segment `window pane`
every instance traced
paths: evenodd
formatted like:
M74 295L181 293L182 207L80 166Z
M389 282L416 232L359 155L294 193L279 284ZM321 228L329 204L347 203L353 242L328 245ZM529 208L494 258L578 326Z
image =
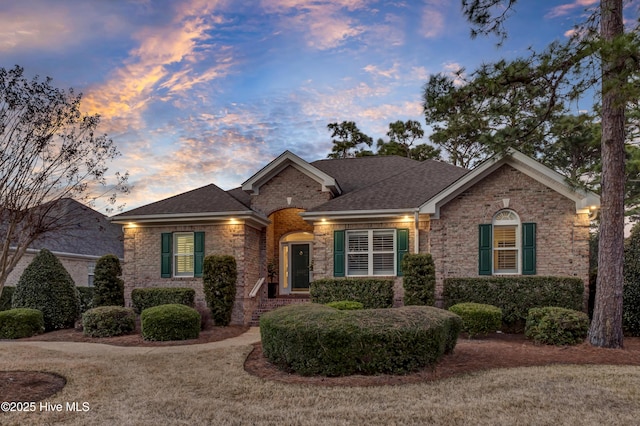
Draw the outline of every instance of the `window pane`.
M368 251L368 232L359 233L350 232L347 234L348 244L348 252L364 252Z
M361 254L348 254L348 275L368 275L368 253L363 253Z
M373 252L382 251L388 251L393 252L394 246L394 233L384 232L373 232Z
M174 271L175 276L192 276L194 273L194 233L176 233L174 236Z
M175 237L176 244L175 251L176 254L193 254L194 250L194 234L176 234Z
M192 275L194 270L194 259L193 255L189 256L190 255L176 255L176 275Z
M518 250L495 250L494 253L494 260L496 267L496 272L517 272L517 266Z
M373 271L374 275L394 275L394 263L395 253L373 253Z
M494 248L516 248L516 226L494 226Z

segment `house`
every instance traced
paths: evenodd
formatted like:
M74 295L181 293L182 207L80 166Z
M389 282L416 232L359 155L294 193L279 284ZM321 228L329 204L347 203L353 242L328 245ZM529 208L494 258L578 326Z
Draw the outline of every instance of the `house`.
M229 254L235 256L238 266L237 294L232 319L233 323L250 323L253 313L265 303L266 293L263 284L269 262L276 267L279 299L285 300L308 294L309 282L322 277L388 277L395 280L395 296L398 303L402 300L401 257L408 252L432 253L436 267L436 294L441 295L444 278L525 274L577 276L588 285L589 227L591 210L600 205L597 195L567 186L562 176L515 150L490 158L471 171L438 161L420 162L403 157L387 156L320 160L309 163L288 150L258 171L238 188L225 191L212 184L114 216L111 221L123 225L125 298L129 301L132 288L155 286L188 286L196 289L198 303L204 303L201 278L203 257L210 254Z
M7 279L6 285L15 286L23 272L39 251L44 248L48 249L58 258L69 273L77 286L93 286L93 272L97 259L106 254L113 254L123 260L123 233L121 225L112 224L107 217L77 201L69 198L64 198L56 202L53 212L56 222L51 230L34 241L29 247Z

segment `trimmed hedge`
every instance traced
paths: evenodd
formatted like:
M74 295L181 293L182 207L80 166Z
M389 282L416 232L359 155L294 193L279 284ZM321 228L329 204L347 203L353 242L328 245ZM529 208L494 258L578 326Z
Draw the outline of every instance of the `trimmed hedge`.
M106 306L124 306L124 282L120 277L122 274L122 269L118 257L112 254L101 256L97 261L94 270L94 283L95 289L93 303L93 307Z
M313 303L322 304L339 301L354 301L362 303L365 309L389 308L393 306L393 281L382 279L356 279L352 278L340 279L333 279L329 278L314 281L310 283L310 298Z
M431 254L414 254L408 253L403 256L402 262L404 297L404 305L412 305L433 306L435 303L435 266Z
M411 306L393 309L374 309L343 311L318 304L301 304L286 306L264 314L260 320L260 330L264 355L280 369L291 370L303 375L341 376L356 374L403 374L434 364L445 354L453 351L463 322L457 315L435 307Z
M7 286L5 285L2 290L2 292L0 295L0 311L3 311L11 309L12 299L15 290L15 286Z
M41 310L44 317L45 329L49 331L57 329L72 328L80 315L80 297L73 280L60 261L48 249L42 249L33 259L23 272L16 286L12 300L12 308L29 308Z
M517 277L461 278L449 278L444 280L444 287L443 291L444 307L448 308L459 303L470 302L493 305L501 309L503 314L503 323L508 326L512 326L520 322L525 323L529 309L537 307L557 306L575 310L582 310L585 288L582 280L574 277L547 277L537 276L531 277L519 276Z
M362 303L353 301L339 301L335 302L331 302L326 304L326 306L336 309L341 310L360 310L364 308Z
M83 313L92 308L93 308L93 303L94 287L82 286L77 288L80 298L80 312Z
M574 310L557 307L545 307L541 308L534 308L529 311L526 324L526 337L534 340L535 342L552 345L573 345L581 342L585 340L589 327L589 319L586 313Z
M195 290L191 288L175 287L154 287L150 288L137 288L133 289L131 294L132 302L135 312L139 314L146 309L157 306L169 304L180 304L192 307L194 306Z
M182 304L166 304L145 309L141 315L141 332L144 339L154 341L165 341L194 339L198 338L200 330L200 314L194 309Z
M135 325L136 315L133 309L119 306L101 306L86 311L82 316L83 334L90 337L108 337L121 335L131 333L135 331Z
M0 312L0 339L15 339L32 336L41 333L45 331L43 313L39 310L27 308L16 308Z
M209 255L204 258L203 273L203 283L206 302L211 311L212 318L216 326L227 326L231 321L231 317L236 294L237 270L236 262L234 256L224 255Z
M501 328L502 324L502 311L497 307L492 305L473 303L459 303L448 309L462 318L463 326L462 331L467 333L469 338L479 335L486 335L489 333L495 332Z

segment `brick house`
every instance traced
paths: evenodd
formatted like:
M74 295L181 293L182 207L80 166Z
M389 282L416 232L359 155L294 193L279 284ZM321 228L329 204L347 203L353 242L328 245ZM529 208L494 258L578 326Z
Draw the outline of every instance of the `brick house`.
M503 155L492 157L471 171L437 161L417 161L397 156L380 156L307 162L289 151L284 152L237 188L225 191L212 184L114 216L112 221L124 227L124 264L125 296L129 302L132 288L155 286L187 286L196 289L197 303L204 304L201 275L203 257L210 254L228 254L235 257L238 265L237 295L231 322L250 324L256 312L308 296L309 282L326 277L387 277L395 280L395 297L398 304L402 299L401 257L408 252L432 253L436 267L436 294L440 296L444 278L501 274L577 276L588 284L589 216L600 203L597 195L567 186L562 176L513 149ZM265 282L269 263L275 268L278 298L268 300Z

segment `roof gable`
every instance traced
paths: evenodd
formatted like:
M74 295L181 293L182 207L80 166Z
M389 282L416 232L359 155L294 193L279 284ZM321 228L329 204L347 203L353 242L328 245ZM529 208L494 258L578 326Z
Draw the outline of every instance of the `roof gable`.
M322 191L329 191L335 195L341 194L342 190L334 178L321 170L315 167L291 152L287 150L268 164L242 184L242 190L258 195L260 187L270 180L275 176L288 167L292 167L319 183L322 187Z
M576 205L576 213L587 213L590 206L600 206L600 199L598 195L592 192L569 186L564 176L514 149L510 148L504 155L496 155L486 160L470 172L461 177L420 206L420 213L430 214L439 219L440 208L466 190L480 181L503 165L507 164L553 190L574 201Z

